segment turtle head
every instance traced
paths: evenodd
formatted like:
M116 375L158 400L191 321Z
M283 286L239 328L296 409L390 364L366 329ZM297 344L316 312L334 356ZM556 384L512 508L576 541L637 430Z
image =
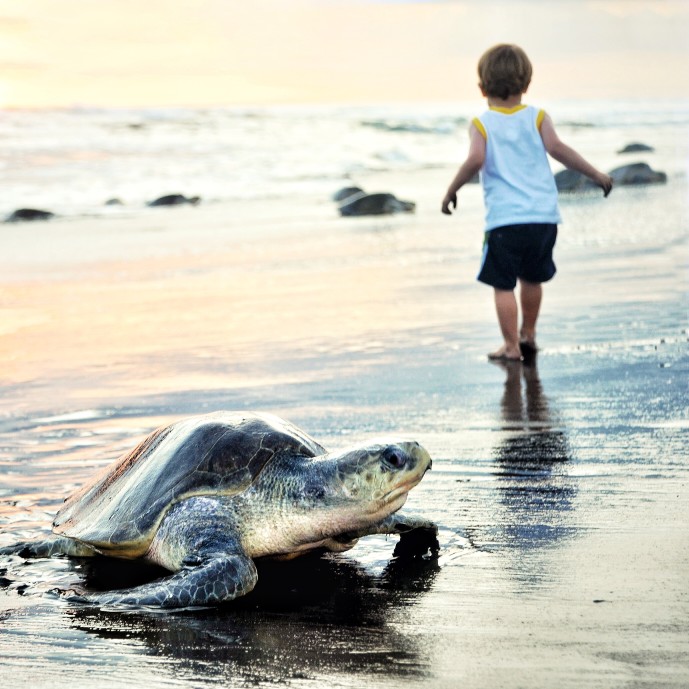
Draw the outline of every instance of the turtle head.
M333 473L330 484L333 498L343 506L348 505L352 507L354 512L363 522L372 523L385 518L399 509L405 502L409 491L420 482L426 472L431 466L431 459L429 454L418 442L406 440L378 440L364 446L349 449L328 455L328 459L331 464Z
M253 505L255 517L250 529L245 527L245 545L255 555L294 553L322 546L332 549L346 550L362 535L379 532L374 528L402 507L410 490L419 483L431 465L431 459L427 451L416 442L405 440L380 440L361 446L315 456L295 455L290 452L279 455L264 467L251 491L245 506Z

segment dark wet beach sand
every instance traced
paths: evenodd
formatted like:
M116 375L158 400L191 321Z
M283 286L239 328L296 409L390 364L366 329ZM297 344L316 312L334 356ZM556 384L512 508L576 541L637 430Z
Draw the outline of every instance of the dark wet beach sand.
M220 609L160 614L96 610L63 603L45 592L80 585L103 587L151 573L60 560L0 562L0 672L13 687L204 686L381 687L686 687L689 683L689 501L686 207L668 206L666 227L649 232L642 218L648 191L616 190L610 198L566 202L557 258L560 273L546 289L537 362L532 365L495 366L484 357L498 343L490 292L474 281L480 248L480 202L470 204L464 216L448 220L437 212L437 192L447 182L445 171L431 171L418 188L419 213L412 217L340 220L324 202L285 209L284 203L232 208L180 209L123 220L69 221L11 229L0 282L0 545L45 531L64 496L162 422L215 409L262 409L288 417L331 449L387 432L414 436L432 452L433 469L411 495L405 509L439 523L440 557L409 565L391 558L395 540L373 536L345 555L263 564L255 593Z

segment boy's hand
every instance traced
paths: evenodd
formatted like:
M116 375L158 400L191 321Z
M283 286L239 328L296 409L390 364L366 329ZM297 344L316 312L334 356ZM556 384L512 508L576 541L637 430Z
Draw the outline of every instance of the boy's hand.
M452 215L452 209L456 209L457 201L457 193L448 193L443 200L442 207L442 214Z
M602 188L604 193L604 197L607 197L611 191L613 187L613 181L611 177L607 174L599 173L595 182Z

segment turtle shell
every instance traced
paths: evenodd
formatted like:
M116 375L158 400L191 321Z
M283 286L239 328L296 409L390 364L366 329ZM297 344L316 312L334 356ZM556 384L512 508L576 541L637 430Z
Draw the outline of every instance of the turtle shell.
M145 553L165 514L172 505L191 496L204 495L233 495L244 491L276 453L314 457L327 451L306 434L291 424L271 415L236 412L219 412L189 418L158 429L151 434L133 450L106 468L90 482L67 499L54 519L53 532L91 545L106 554L135 558Z

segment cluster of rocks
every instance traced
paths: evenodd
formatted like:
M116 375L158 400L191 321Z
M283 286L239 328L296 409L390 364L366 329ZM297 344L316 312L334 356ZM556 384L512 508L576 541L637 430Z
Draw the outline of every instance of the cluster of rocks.
M401 200L392 194L387 192L369 193L358 187L345 187L334 194L332 198L338 205L338 210L342 216L353 216L384 215L398 213L414 213L416 206L415 202Z
M5 222L42 221L49 220L57 215L50 211L32 208L22 208L16 210L5 218ZM201 198L197 196L187 197L181 194L170 194L158 198L147 203L146 206L151 207L173 206L186 205L197 205L201 202ZM110 206L124 205L120 199L113 198L106 201L105 205Z
M646 162L636 162L615 168L608 173L612 178L615 186L626 186L639 185L662 184L667 182L667 173L654 170ZM581 192L596 189L596 185L588 178L582 174L573 170L565 169L554 175L558 191L565 192ZM654 150L651 146L641 143L630 143L616 153L620 154L650 152Z

